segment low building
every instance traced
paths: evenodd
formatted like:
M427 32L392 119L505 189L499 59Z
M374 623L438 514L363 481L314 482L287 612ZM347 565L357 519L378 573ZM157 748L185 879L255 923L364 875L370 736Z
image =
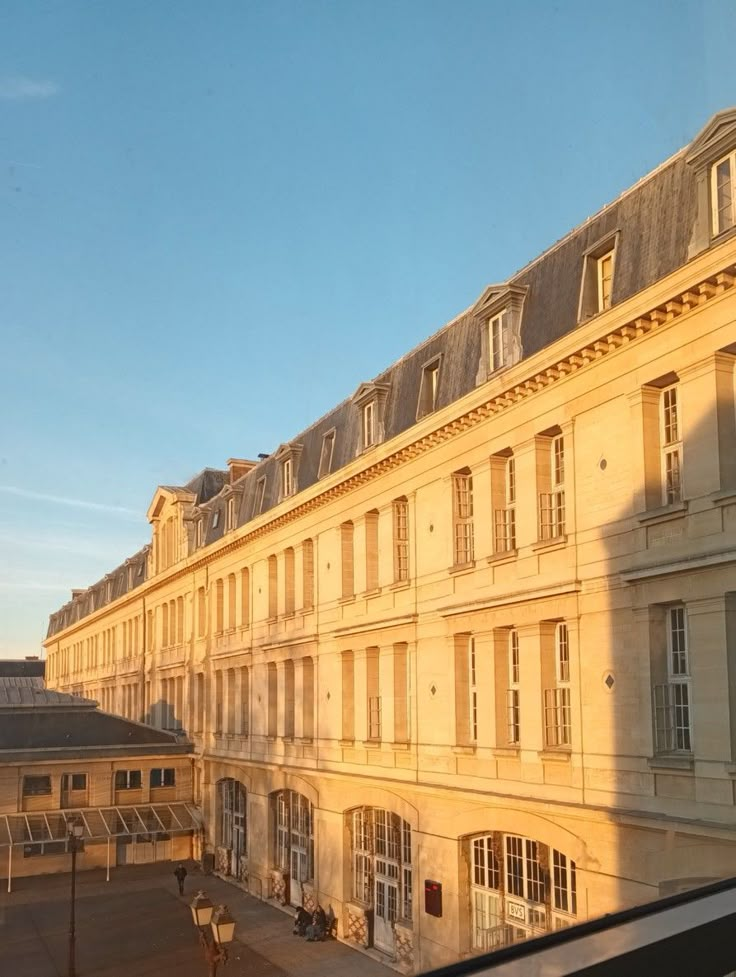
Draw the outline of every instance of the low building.
M9 892L14 877L68 871L67 840L70 823L77 821L84 827L83 848L78 857L79 869L191 857L193 840L200 827L200 817L193 803L191 745L177 735L99 711L95 701L39 687L33 677L0 678L0 875L6 874Z

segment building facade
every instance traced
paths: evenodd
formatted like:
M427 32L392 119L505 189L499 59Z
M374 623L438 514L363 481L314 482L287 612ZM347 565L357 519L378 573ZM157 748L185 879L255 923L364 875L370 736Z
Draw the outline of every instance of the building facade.
M316 423L258 463L232 459L227 470L206 470L183 487L159 486L149 509L152 542L131 560L52 615L46 645L49 685L97 697L109 709L188 732L196 745L195 798L203 804L209 845L219 869L265 899L333 907L341 936L408 971L428 968L730 873L736 875L735 783L736 773L736 110L716 115L693 142L502 285L489 286L472 306Z

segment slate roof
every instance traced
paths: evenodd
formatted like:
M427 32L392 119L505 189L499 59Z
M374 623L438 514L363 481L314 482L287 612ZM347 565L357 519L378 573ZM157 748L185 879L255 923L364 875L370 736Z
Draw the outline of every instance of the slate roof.
M45 674L45 660L27 659L20 660L8 659L0 659L0 678L9 677L33 676L43 678Z
M21 680L13 678L6 680L0 679L0 723L6 722L5 709L13 710L40 707L44 708L55 707L72 707L84 709L92 709L96 707L96 702L72 694L64 693L33 684L27 684L34 680Z
M522 360L529 357L580 326L578 315L585 254L595 244L618 231L612 299L615 306L685 264L698 217L694 169L686 163L687 146L542 253L502 285L526 288L520 331ZM473 310L475 303L373 379L389 386L384 418L384 441L388 441L417 423L417 407L423 367L436 356L442 356L436 409L447 406L476 388L481 360L481 325ZM227 472L207 468L183 487L195 494L203 523L204 546L219 540L226 530L226 503L231 491L236 494L238 526L253 520L258 482L266 478L263 513L279 504L279 459L272 453L229 487ZM302 447L298 471L298 490L305 490L317 481L323 435L334 428L333 472L348 464L359 454L360 412L349 397L288 442ZM48 635L53 635L97 607L93 596L79 598L51 616ZM190 554L196 547L196 534L190 531ZM736 117L733 111L718 114L714 119ZM697 145L702 133L690 146Z

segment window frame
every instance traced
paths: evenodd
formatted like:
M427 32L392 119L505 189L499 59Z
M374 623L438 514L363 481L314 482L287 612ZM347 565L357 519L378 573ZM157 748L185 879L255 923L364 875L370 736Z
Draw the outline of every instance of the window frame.
M318 472L318 480L332 473L332 466L333 462L336 437L336 429L333 428L323 434Z
M149 789L156 789L176 787L176 767L170 768L151 768L149 772ZM159 783L154 783L155 779L159 780Z
M142 769L116 769L114 772L114 790L137 790L142 789ZM124 779L125 783L121 785L120 781ZM137 783L133 782L137 780Z
M714 238L733 230L736 225L736 148L728 153L722 156L711 164L709 181L711 204L711 233ZM718 204L718 167L725 163L729 163L729 170L728 183L730 191L730 222L727 227L721 226L720 217L720 210Z
M598 312L603 312L611 307L613 279L615 259L615 249L613 248L600 255L596 260L596 271L598 302ZM604 271L604 266L606 262L610 262L610 266L607 277Z
M682 486L683 452L681 408L679 393L679 380L661 389L659 403L660 449L661 485L662 505L675 505L683 500Z
M474 533L473 476L470 469L462 469L452 474L453 552L453 565L457 567L470 566L474 561Z
M492 315L488 320L487 326L488 330L489 374L495 373L508 365L509 355L510 317L508 308L504 307Z
M253 513L254 517L263 513L264 509L266 485L267 477L264 475L257 480L254 501L254 508Z
M403 583L409 581L409 505L406 497L400 497L392 501L392 517L394 564L394 583Z
M375 399L371 399L361 407L361 428L362 448L364 451L372 447L377 443L376 430L376 404Z
M422 365L416 419L419 420L435 412L438 408L438 396L441 371L442 353Z
M509 632L507 653L508 657L507 719L507 743L512 746L518 746L520 742L520 662L519 637L517 628L511 628Z
M35 774L23 776L22 787L22 797L49 796L53 795L53 787L52 778L50 774L43 775ZM48 789L41 789L39 785L34 789L27 789L30 781L43 781L48 785Z
M468 707L468 735L470 744L477 744L478 740L478 695L477 666L477 649L474 635L469 633L467 648Z
M653 695L655 750L657 754L676 754L693 755L693 705L688 612L684 604L677 604L666 608L665 620L666 642L666 682L654 686ZM675 634L679 635L676 648ZM683 714L686 718L685 723L681 721Z

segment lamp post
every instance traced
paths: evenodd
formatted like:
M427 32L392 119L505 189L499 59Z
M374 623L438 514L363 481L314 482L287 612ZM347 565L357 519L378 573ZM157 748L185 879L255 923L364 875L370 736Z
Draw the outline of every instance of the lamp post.
M194 923L198 927L200 943L203 948L208 967L208 977L216 977L218 966L221 962L224 967L228 959L227 944L231 943L234 937L235 921L225 905L221 905L214 909L213 904L204 891L200 890L194 898L190 906Z
M83 836L84 826L77 820L67 823L68 841L68 846L72 856L71 891L68 966L68 977L76 977L75 958L75 902L76 880L76 859L77 853L80 848L80 843Z

